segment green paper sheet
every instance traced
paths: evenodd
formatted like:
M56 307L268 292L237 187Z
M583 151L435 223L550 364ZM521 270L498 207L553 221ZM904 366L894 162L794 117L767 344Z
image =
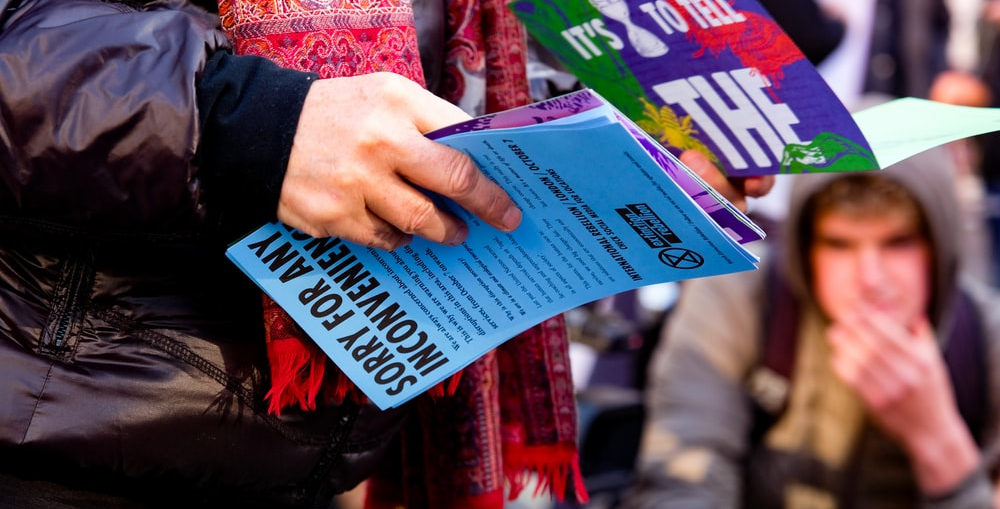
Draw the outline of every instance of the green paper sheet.
M1000 130L1000 108L986 108L959 106L910 97L897 99L865 109L852 115L869 144L880 167L884 168L909 157L934 147L972 136Z

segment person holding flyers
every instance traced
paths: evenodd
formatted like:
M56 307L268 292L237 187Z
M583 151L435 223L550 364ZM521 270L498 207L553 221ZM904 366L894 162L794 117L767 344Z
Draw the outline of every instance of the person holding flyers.
M270 412L268 393L275 385L267 339L289 330L266 327L261 292L224 257L226 245L264 222L278 219L315 235L336 235L374 248L391 249L414 235L449 244L461 243L467 227L413 188L415 184L450 197L504 232L517 227L520 213L508 196L463 154L426 139L421 133L471 118L469 114L400 75L385 72L340 79L318 79L317 73L282 68L259 56L235 56L217 15L184 1L0 0L0 387L0 507L328 507L332 496L370 476L406 423L407 407L384 411L350 398L334 403L324 394L302 409L291 404ZM413 24L404 2L398 16L373 20ZM397 68L419 68L419 60L397 60ZM223 2L231 11L264 11L264 1L256 10ZM200 3L210 11L220 10L214 1ZM416 40L402 48L416 54Z
M629 491L624 508L790 508L879 507L992 508L1000 412L1000 323L995 312L1000 296L987 285L963 276L959 263L956 197L944 190L951 189L949 159L936 148L881 171L799 176L794 183L785 227L758 246L763 261L761 270L686 282L652 359L647 390L647 415L635 482Z
M332 496L371 476L401 433L411 409L379 410L361 400L318 398L269 412L267 393L274 384L268 338L292 331L267 321L259 290L224 258L225 246L260 224L277 219L315 235L339 236L373 248L393 249L414 235L454 245L463 239L465 226L415 190L415 185L449 196L503 232L517 227L519 212L504 191L483 176L463 154L427 140L422 133L470 118L469 114L397 74L382 72L320 80L316 72L284 69L258 56L237 56L214 14L261 13L274 6L322 7L323 2L199 3L209 11L184 1L0 0L0 379L0 507L328 507ZM347 18L364 26L357 45L330 55L322 41L301 50L302 60L319 66L373 60L398 69L419 69L417 40L396 47L397 37L371 38L374 23L415 24L408 2L389 2L393 17L381 10ZM475 487L490 507L502 504L502 483ZM440 404L441 421L464 423L470 409ZM444 25L445 11L422 10L417 24ZM280 52L294 46L293 34L271 40ZM560 338L557 319L535 335ZM558 407L567 422L575 420L572 405ZM463 451L431 451L451 460Z

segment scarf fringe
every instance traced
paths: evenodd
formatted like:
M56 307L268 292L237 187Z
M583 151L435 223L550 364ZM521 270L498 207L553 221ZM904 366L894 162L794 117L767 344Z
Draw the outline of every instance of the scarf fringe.
M267 346L272 378L271 387L265 397L269 404L268 409L269 413L279 416L283 408L295 406L307 411L315 410L317 397L322 386L325 373L325 357L317 346L310 342L306 343L292 339L267 340Z
M315 410L318 396L321 389L329 390L332 401L339 403L348 398L359 404L364 404L368 399L345 374L334 368L332 383L324 384L326 373L326 355L312 340L293 338L267 340L268 355L271 365L272 386L264 398L268 401L268 412L279 417L282 410L291 406L296 406L305 411ZM428 390L431 397L436 399L455 395L461 379L461 370Z
M448 396L454 396L459 386L461 378L462 371L459 370L445 380L429 389L428 393L432 398L436 399Z
M510 500L516 499L532 480L536 478L536 485L533 493L534 497L544 494L561 502L565 500L569 483L573 482L573 496L578 503L586 503L589 498L579 467L578 455L576 444L570 441L556 444L540 446L508 445L504 447L504 472L508 487Z

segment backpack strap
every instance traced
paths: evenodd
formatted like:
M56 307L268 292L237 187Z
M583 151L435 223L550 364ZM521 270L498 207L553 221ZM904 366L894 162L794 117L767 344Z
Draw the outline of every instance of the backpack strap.
M786 409L790 392L790 385L796 353L800 306L787 282L779 273L778 263L769 263L765 268L764 308L759 339L759 362L748 374L746 383L754 415L751 439L756 443L780 417Z
M954 318L943 353L951 382L957 407L972 435L979 444L986 421L986 410L989 404L989 396L985 340L985 335L980 310L967 292L960 290L952 306L951 314Z

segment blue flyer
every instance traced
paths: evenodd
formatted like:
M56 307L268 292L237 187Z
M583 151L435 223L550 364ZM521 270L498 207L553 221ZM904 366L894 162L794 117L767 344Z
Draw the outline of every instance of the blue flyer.
M439 202L468 223L470 232L465 244L451 247L416 238L409 245L392 251L377 250L333 238L316 239L277 223L265 225L229 248L228 255L281 306L367 396L381 409L396 406L423 392L503 342L547 318L596 299L646 285L755 269L758 260L727 232L670 175L677 160L655 157L608 103L575 115L516 127L467 130L438 139L469 154L489 177L505 188L524 213L521 227L509 234L494 229L450 202Z

